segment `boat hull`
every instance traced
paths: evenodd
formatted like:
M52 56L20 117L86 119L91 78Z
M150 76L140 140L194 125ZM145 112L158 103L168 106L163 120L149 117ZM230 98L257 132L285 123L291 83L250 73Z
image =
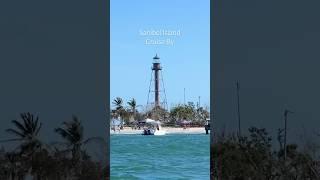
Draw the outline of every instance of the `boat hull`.
M167 133L165 131L159 130L153 131L155 130L144 130L142 134L143 135L152 135L159 136L164 135Z
M165 135L167 133L165 131L159 130L157 131L156 132L155 130L154 135L158 136Z

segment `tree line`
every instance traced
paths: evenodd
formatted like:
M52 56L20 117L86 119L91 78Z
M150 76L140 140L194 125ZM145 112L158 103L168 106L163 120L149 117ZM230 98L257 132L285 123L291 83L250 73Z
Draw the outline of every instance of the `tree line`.
M42 124L38 116L31 113L20 113L20 119L12 121L13 128L6 129L6 132L12 135L12 139L1 140L2 147L0 150L0 179L17 180L23 180L28 176L35 180L53 180L94 179L98 180L103 179L107 179L109 175L109 165L107 161L103 162L99 162L93 159L86 150L86 145L95 142L103 146L102 151L106 152L107 145L104 139L99 137L94 137L87 139L84 138L84 128L81 122L77 116L73 116L70 121L63 122L61 126L54 129L54 132L58 134L63 140L62 142L56 142L49 144L42 142L39 135L42 128ZM4 145L9 142L18 142L18 146L12 150L8 151L4 148Z
M111 118L119 118L124 121L126 125L131 125L135 123L140 120L148 118L159 120L165 124L163 125L176 125L180 123L184 120L188 120L191 124L196 125L203 125L208 117L209 119L209 107L204 108L199 105L196 106L193 102L189 102L186 104L178 104L174 106L169 110L162 107L153 107L148 109L146 108L140 111L136 108L142 105L137 105L137 101L133 98L125 104L124 100L120 97L116 97L112 102L113 108L109 111L111 111Z
M284 148L284 138L283 129L278 129L277 142L279 145L279 149L273 147L273 139L264 128L252 127L248 129L248 136L241 136L232 134L226 135L223 133L215 135L215 141L211 146L211 178L214 179L247 180L253 180L257 179L262 180L283 180L320 179L320 169L319 162L314 153L319 148L316 146L310 146L310 143L300 147L296 144L288 144Z

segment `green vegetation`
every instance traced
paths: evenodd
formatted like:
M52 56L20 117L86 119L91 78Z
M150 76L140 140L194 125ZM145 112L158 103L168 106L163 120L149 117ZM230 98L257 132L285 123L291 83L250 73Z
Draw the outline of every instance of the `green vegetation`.
M278 150L272 147L272 139L264 128L261 129L253 127L249 129L249 135L240 137L233 135L226 136L222 135L217 135L215 138L215 143L211 145L211 179L229 179L233 180L248 179L271 180L277 180L288 179L292 180L309 179L320 179L320 168L318 161L311 155L315 147L308 148L307 146L302 149L295 144L288 144L286 148L287 152L287 158L284 157L283 134L283 130L279 130L277 139L280 146Z
M138 106L136 101L134 98L127 102L128 106L126 108L123 104L123 98L117 97L112 101L113 109L111 109L111 118L116 118L120 117L124 121L126 125L132 125L138 121L138 120L142 120L148 118L159 120L165 124L163 125L176 125L180 123L184 120L191 121L191 124L195 126L203 126L207 118L209 118L209 108L200 107L196 107L193 102L188 102L188 104L179 104L172 107L169 111L163 108L159 107L148 109L147 108L140 112L137 109Z
M55 132L61 136L65 142L61 142L48 145L40 140L39 135L42 125L38 117L30 113L22 113L20 116L21 120L13 120L12 123L15 127L6 130L7 132L12 134L15 138L2 141L0 143L15 141L19 143L19 146L15 149L11 151L6 151L3 147L0 151L0 179L17 180L22 180L26 178L26 176L30 176L35 180L84 179L93 179L98 180L108 178L109 168L108 162L103 163L94 161L88 154L84 146L90 142L95 141L106 148L108 144L101 138L96 137L84 140L83 133L84 130L82 125L78 118L74 115L72 120L67 122L63 122L63 126L55 129ZM106 149L102 150L106 153Z

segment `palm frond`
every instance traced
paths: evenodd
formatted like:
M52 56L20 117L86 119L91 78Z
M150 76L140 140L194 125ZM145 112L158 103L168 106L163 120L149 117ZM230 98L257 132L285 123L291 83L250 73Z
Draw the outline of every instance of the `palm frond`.
M116 100L115 98L113 102L112 102L117 108L118 109L122 108L122 104L123 102L122 98L118 97L116 97Z
M32 132L36 133L38 128L38 127L39 123L38 125L39 121L38 123L39 119L37 115L35 122L34 120L32 123Z
M64 127L60 128L58 128L54 131L57 132L59 134L71 144L78 143L82 141L83 137L83 128L78 119L79 118L74 117L72 122L63 122Z
M131 108L135 108L136 106L136 100L134 98L128 102L127 103Z
M38 127L38 128L35 129L35 135L38 135L42 126L42 123L40 123ZM36 125L36 127L37 127L37 126Z
M21 113L20 116L24 123L24 126L27 133L31 133L32 131L32 123L30 117L31 119L30 115L31 117L30 113Z
M57 133L60 135L64 138L69 137L67 136L71 136L69 132L66 130L62 128L56 128L55 131Z
M22 134L27 134L28 130L23 126L24 125L20 123L20 122L16 120L12 120L11 122L20 130Z
M15 135L20 137L21 138L25 138L26 136L26 134L24 134L20 132L19 132L16 130L9 128L11 129L7 129L6 132L11 133Z

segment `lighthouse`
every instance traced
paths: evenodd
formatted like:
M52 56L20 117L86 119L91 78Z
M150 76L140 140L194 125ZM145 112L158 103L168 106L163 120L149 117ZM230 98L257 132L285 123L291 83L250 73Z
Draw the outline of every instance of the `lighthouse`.
M157 55L156 53L156 55L153 59L153 63L152 70L154 73L154 78L155 76L154 81L155 97L154 96L155 107L159 107L160 105L160 98L159 94L160 88L159 89L160 82L159 75L159 71L163 69L161 68L160 63L160 59Z
M165 89L164 86L162 72L162 67L160 61L160 57L156 54L153 58L153 60L151 70L152 70L151 74L151 78L149 87L148 100L147 104L153 109L162 108L166 109L167 104L166 99ZM154 95L154 99L153 97L154 102L149 102L149 100L150 94Z

